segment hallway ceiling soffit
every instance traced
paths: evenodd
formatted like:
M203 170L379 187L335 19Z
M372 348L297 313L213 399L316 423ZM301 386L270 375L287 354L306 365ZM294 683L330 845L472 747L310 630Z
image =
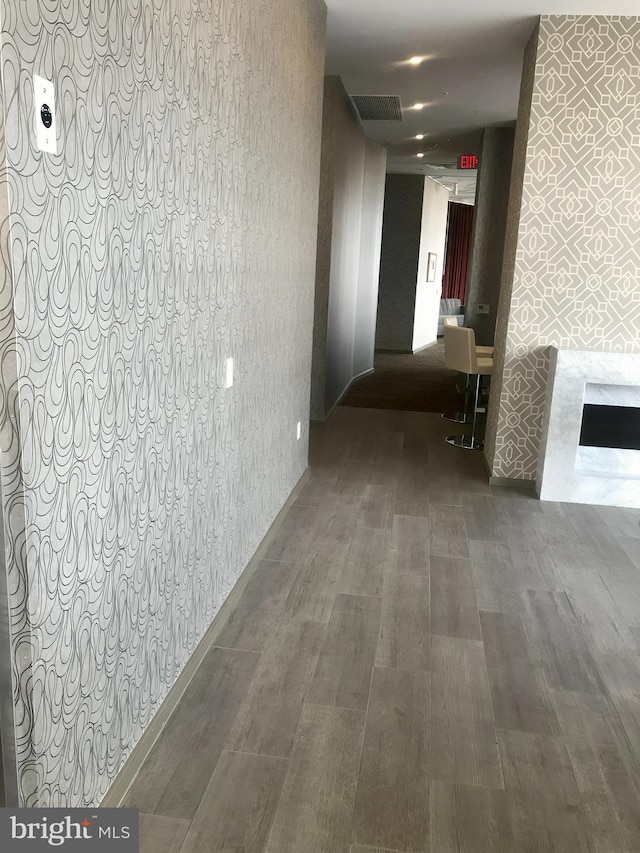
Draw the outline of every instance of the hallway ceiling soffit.
M513 124L516 118L524 47L540 14L640 15L639 0L548 0L543 4L529 0L449 0L445 3L425 0L326 0L328 9L327 54L326 73L340 76L349 95L399 95L403 110L403 122L363 122L366 134L388 148L388 171L428 174L444 184L458 183L459 192L468 197L475 189L475 174L456 173L455 164L458 154L479 152L483 127ZM420 65L410 65L410 57L423 57ZM415 103L425 104L422 110L411 109Z

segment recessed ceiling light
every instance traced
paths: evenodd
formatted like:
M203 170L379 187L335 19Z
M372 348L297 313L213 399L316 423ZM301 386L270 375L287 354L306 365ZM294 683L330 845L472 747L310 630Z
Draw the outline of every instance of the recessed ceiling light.
M416 103L413 105L413 109L418 110L422 110L424 106L424 104L422 103Z
M425 139L424 138L424 134L418 134L414 137L419 140Z
M409 58L409 63L414 66L418 66L422 63L423 59L423 57L419 56L415 56L410 59Z
M423 158L424 156L424 154L422 153L418 153L416 156L419 158Z

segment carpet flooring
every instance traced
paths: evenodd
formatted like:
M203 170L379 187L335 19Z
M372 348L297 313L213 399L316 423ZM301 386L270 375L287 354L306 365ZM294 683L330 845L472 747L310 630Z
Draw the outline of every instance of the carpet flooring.
M342 406L442 413L460 409L461 399L456 389L457 374L445 366L443 340L418 354L375 353L375 372L354 383L341 403Z

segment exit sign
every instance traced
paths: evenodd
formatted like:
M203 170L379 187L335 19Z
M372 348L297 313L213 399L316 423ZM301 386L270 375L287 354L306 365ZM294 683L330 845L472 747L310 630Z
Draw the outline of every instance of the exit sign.
M473 154L463 154L458 157L458 169L476 169L479 163L479 159L477 155Z

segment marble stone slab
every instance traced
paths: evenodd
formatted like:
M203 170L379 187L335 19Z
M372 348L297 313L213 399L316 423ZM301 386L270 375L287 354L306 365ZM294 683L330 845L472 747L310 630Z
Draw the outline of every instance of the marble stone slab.
M584 404L590 404L610 406L624 406L640 408L640 386L603 384L591 382L587 382L585 386Z
M640 406L640 354L608 353L593 351L560 350L549 346L549 375L544 426L537 474L536 489L541 500L633 507L640 508L640 451L601 449L580 447L579 441L584 403L589 402L611 405Z
M577 474L633 479L640 478L640 452L632 449L606 448L587 446L580 446L577 451L576 462L576 470Z

